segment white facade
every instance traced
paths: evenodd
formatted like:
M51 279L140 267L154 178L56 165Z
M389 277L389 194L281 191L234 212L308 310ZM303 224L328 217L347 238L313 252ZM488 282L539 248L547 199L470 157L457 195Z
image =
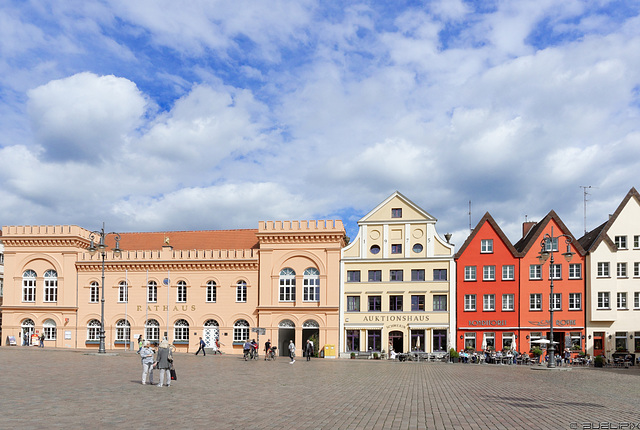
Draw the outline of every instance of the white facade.
M610 360L615 352L640 353L640 195L633 187L607 222L585 236L588 242L587 269L587 352L594 355L604 354Z

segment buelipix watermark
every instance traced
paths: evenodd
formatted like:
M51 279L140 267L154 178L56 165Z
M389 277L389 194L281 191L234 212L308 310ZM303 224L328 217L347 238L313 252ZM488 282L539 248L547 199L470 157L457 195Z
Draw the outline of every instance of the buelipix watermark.
M572 429L599 429L603 430L626 429L640 429L640 422L576 422L571 422L569 428Z

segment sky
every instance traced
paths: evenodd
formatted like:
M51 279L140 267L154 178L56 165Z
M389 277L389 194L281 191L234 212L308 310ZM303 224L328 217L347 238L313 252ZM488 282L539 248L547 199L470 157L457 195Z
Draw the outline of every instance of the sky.
M517 0L353 1L276 0L270 2L198 0L67 0L63 2L0 1L0 225L73 224L95 231L105 222L107 231L165 231L257 228L259 220L342 219L352 240L358 232L357 221L397 190L437 219L438 234L453 233L451 241L460 246L485 212L490 212L513 243L520 238L524 220L539 221L554 209L577 238L585 230L584 187L588 187L586 226L588 231L605 222L631 188L640 185L640 1Z

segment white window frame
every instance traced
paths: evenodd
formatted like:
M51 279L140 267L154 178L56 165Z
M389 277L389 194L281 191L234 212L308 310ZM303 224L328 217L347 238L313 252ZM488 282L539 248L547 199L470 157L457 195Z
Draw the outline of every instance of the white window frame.
M87 324L87 341L99 341L100 339L101 324L100 321L96 319L91 319Z
M484 295L483 296L483 311L495 311L495 294L486 294Z
M128 285L127 281L122 281L119 283L118 294L118 303L127 303L128 301Z
M633 238L633 243L634 249L640 249L640 235L634 235Z
M186 282L182 280L183 281L178 281L176 285L176 302L179 303L186 303L187 301L187 284Z
M147 299L147 303L157 303L158 297L158 289L157 282L153 280L149 281L148 280L147 289L147 293L146 295Z
M640 292L634 292L634 309L640 309Z
M206 302L209 303L216 303L217 299L217 285L215 281L213 280L209 280L206 284Z
M502 310L505 311L514 311L515 309L515 295L513 294L503 294L502 297Z
M89 289L89 303L99 303L100 299L100 286L98 282L93 280L90 284Z
M476 266L465 266L465 271L464 276L465 276L464 280L467 281L476 281Z
M296 298L296 281L295 277L296 275L295 271L291 268L288 267L281 270L279 276L279 302L295 302Z
M43 322L43 332L45 336L45 340L57 340L57 326L54 320L50 319L48 319Z
M542 275L541 271L542 269L541 265L537 264L531 264L529 270L529 279L532 280L542 280Z
M617 278L627 278L627 263L625 262L618 262L616 265L617 274Z
M514 280L515 278L515 266L513 265L503 265L502 268L502 280Z
M303 275L303 302L320 302L320 273L318 269L311 267L304 270Z
M636 277L640 277L640 262L633 262L634 266L633 271L634 271L633 276Z
M58 292L58 281L57 272L54 270L47 270L44 274L44 294L43 301L49 303L53 303L57 302Z
M482 239L481 242L481 253L493 253L493 239Z
M569 279L581 279L582 277L582 264L580 263L570 263L569 266Z
M562 279L562 265L560 264L555 264L551 265L550 263L549 268L549 279L560 280Z
M597 265L597 277L610 277L610 266L609 262L598 262Z
M178 341L183 342L189 342L189 333L190 329L188 321L184 319L179 319L174 322L173 330L174 328L174 342Z
M464 310L467 311L476 311L476 294L466 294L468 295L464 295Z
M130 323L124 319L119 319L116 324L116 333L115 342L125 342L130 340Z
M152 342L156 342L160 340L160 326L158 321L154 319L148 319L145 324L145 340Z
M610 292L606 292L602 291L597 293L597 309L611 309L610 300Z
M35 271L28 269L23 273L22 284L22 302L35 302L36 298L37 275Z
M247 301L247 284L245 281L241 280L237 282L236 287L236 302L239 303L246 303Z
M626 250L627 248L627 237L626 235L622 236L615 236L614 238L614 242L618 250Z
M562 293L553 293L553 296L550 296L550 305L554 311L561 311L562 309Z
M627 293L625 292L617 292L617 309L622 310L624 310L628 309L628 303L627 298L628 300Z
M233 328L233 342L243 342L249 339L250 325L246 320L240 319L235 322Z
M487 266L483 266L483 281L495 281L495 265L485 265Z
M533 293L531 294L530 295L530 305L529 310L532 311L541 311L542 309L542 294L540 293Z
M582 310L582 294L580 293L569 293L569 310Z

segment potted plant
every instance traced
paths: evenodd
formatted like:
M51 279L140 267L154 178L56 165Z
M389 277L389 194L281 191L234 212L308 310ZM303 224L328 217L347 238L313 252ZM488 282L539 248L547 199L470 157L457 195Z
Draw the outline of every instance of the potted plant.
M351 352L350 354L350 358L353 359L357 358L356 357L356 353L355 352Z
M533 355L537 357L541 356L543 353L542 349L541 349L538 347L534 347L531 352L532 352Z
M373 359L377 360L378 358L379 360L379 354L376 352L374 352L373 355Z
M594 367L603 367L604 361L604 357L600 355L594 358Z
M459 360L459 353L453 348L451 348L449 352L450 362L455 363L457 363Z

